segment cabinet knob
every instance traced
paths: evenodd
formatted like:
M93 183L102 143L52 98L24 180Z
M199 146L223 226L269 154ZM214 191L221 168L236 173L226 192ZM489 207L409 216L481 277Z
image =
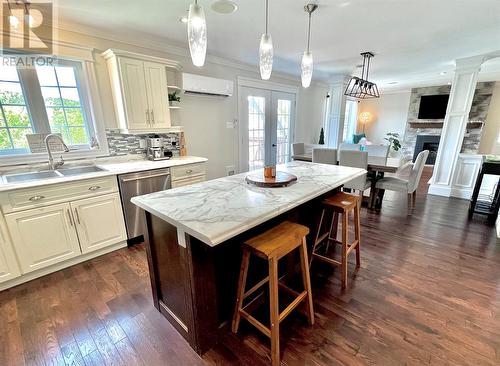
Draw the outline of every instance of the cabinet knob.
M34 202L41 200L46 197L41 195L40 195L36 195L31 197L30 196L29 201Z
M88 190L93 191L95 191L101 188L100 186L96 185L97 186L92 186L88 188Z
M186 174L190 174L194 171L192 169L188 169L187 171L186 169Z

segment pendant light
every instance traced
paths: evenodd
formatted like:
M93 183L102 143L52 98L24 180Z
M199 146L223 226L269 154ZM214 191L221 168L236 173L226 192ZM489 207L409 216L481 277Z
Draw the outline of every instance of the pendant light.
M265 0L266 9L265 12L265 33L261 37L260 45L259 50L259 60L261 79L264 80L268 80L270 77L272 72L273 58L273 47L271 35L268 32L268 26L269 4L269 0Z
M189 8L188 23L188 42L193 65L200 67L204 65L206 55L207 41L207 29L203 7L199 5L197 0L195 0L194 4L191 4Z
M304 6L304 10L308 13L308 22L307 45L307 49L304 53L302 58L301 67L301 78L303 88L308 88L311 82L313 70L313 57L310 51L310 44L311 22L311 14L318 8L318 4L308 4Z
M369 81L370 60L374 57L374 53L370 52L364 52L360 54L363 58L362 71L361 77L352 76L344 92L345 95L359 99L378 98L380 97L379 91L376 83Z

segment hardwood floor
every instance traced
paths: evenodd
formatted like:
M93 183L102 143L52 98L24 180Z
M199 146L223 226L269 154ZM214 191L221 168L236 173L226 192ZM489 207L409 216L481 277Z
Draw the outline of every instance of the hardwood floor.
M309 328L305 317L295 311L281 325L282 365L500 365L500 247L494 235L494 229L477 216L471 223L467 219L467 201L424 195L428 178L424 175L414 216L406 217L406 196L387 192L380 214L362 209L362 268L355 272L354 257L350 258L348 288L341 293L338 271L312 270L313 294L316 324ZM238 334L227 333L220 345L200 358L152 305L144 247L140 246L115 252L0 293L0 365L269 365L269 340L243 321Z

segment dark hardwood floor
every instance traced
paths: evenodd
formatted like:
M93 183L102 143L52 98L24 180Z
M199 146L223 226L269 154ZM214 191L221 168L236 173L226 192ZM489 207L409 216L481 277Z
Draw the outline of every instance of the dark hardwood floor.
M353 258L349 270L348 290L341 292L337 269L331 273L320 269L312 274L316 325L309 327L303 315L293 312L281 325L282 365L500 365L500 247L495 237L493 227L485 225L482 218L467 221L467 201L424 195L429 172L423 178L414 215L408 218L405 213L406 196L387 192L380 214L362 209L362 268L355 273ZM228 333L220 344L200 358L152 305L144 246L140 245L129 249L124 249L44 277L0 293L0 365L268 365L269 341L257 331L242 323L241 332L236 335Z

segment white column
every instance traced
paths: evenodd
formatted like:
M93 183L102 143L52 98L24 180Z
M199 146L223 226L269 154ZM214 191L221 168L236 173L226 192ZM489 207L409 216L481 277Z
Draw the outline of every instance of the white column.
M430 182L429 194L439 195L449 197L452 191L452 185L458 158L462 146L472 102L476 87L478 74L482 64L485 60L484 56L456 60L456 67L442 132L432 178Z
M327 146L333 148L337 148L342 139L342 133L344 126L346 99L344 92L350 77L345 75L338 75L331 80L330 87L330 107L328 112L328 121L326 141Z

